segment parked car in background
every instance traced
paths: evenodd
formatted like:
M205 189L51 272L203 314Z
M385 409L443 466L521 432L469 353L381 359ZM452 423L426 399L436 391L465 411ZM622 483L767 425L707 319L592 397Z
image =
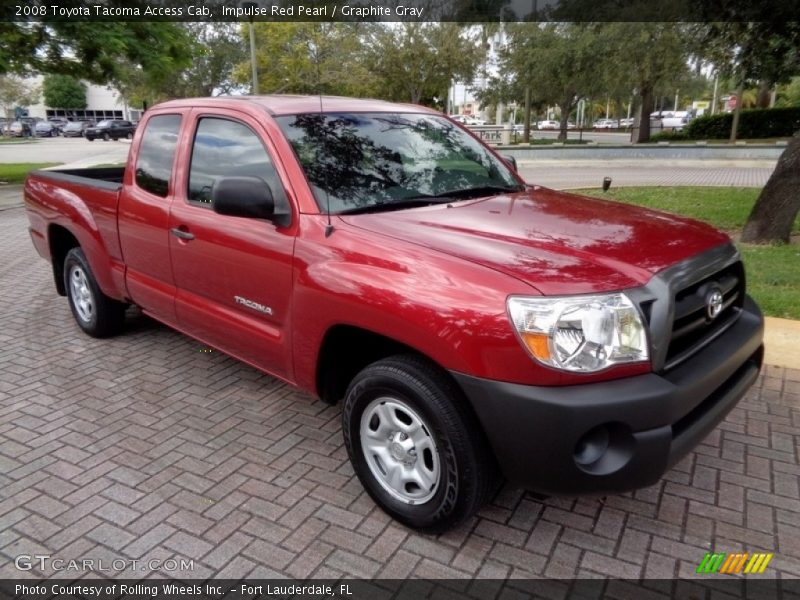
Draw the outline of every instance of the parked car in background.
M53 117L48 119L48 122L57 128L60 133L66 125L70 122L68 119L61 117Z
M102 139L105 141L112 140L118 140L122 138L132 139L135 128L130 121L122 120L104 120L97 123L96 127L87 128L84 133L84 137L91 142L97 139Z
M613 119L607 119L599 119L592 125L596 129L612 129L620 127L620 121Z
M12 137L30 137L32 134L32 129L30 124L24 121L14 121L6 125L5 134Z
M462 124L470 126L474 126L485 125L486 121L482 119L475 118L471 116L467 115L452 115L450 118Z
M560 129L560 125L558 121L552 120L542 120L537 123L537 129L548 129L555 130Z
M64 137L83 137L86 130L91 127L94 127L94 123L90 121L72 121L66 124L61 133Z
M33 132L36 137L56 137L59 135L59 131L57 127L52 123L48 121L38 121L33 128Z
M634 126L635 121L636 120L632 117L628 118L623 118L619 120L619 124L620 128L629 128Z
M693 117L692 111L658 111L650 114L651 126L654 124L664 129L670 129L676 131L682 131L683 129Z

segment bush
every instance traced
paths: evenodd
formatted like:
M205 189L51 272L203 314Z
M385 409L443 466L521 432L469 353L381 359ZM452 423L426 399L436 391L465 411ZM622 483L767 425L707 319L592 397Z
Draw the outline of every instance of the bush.
M690 139L684 131L679 132L677 131L662 131L664 132L657 133L651 136L650 140L651 142L668 141L685 141Z
M738 138L745 139L780 137L790 137L800 129L800 107L743 110L740 115ZM689 122L685 129L686 139L729 139L733 117L732 112L717 115L700 117Z

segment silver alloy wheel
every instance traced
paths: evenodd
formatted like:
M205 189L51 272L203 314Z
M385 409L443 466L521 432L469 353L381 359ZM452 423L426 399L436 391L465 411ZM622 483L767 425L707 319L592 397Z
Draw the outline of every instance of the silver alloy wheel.
M69 277L71 292L71 299L80 319L86 323L91 322L94 312L94 299L85 272L81 267L76 265L71 268Z
M360 425L360 438L362 450L371 472L380 485L393 497L409 505L418 505L429 501L437 491L441 475L440 457L430 428L418 413L407 404L397 398L381 397L371 402L362 415Z

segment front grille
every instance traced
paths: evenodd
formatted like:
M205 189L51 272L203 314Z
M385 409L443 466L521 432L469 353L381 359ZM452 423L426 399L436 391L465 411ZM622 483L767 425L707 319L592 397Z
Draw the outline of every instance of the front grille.
M664 367L668 369L675 366L702 348L729 327L738 317L744 301L745 291L745 279L742 263L738 261L715 273L678 291L674 298L674 313L669 344ZM714 319L708 316L708 296L714 290L719 290L722 294L722 309Z

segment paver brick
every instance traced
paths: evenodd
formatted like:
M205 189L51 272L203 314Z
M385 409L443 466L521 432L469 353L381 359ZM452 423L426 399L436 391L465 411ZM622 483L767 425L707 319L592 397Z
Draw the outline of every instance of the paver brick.
M420 535L390 520L365 493L349 465L340 430L341 406L331 407L219 353L198 353L199 344L130 310L126 334L102 341L83 336L73 323L66 301L54 293L49 266L36 256L27 237L23 211L0 210L0 299L12 292L23 300L18 311L0 311L0 555L0 576L26 576L8 567L16 554L57 553L60 558L189 558L195 561L194 577L286 576L473 577L624 577L669 578L679 573L690 577L705 551L774 551L771 576L800 577L800 458L800 371L767 366L756 386L720 426L655 485L631 493L582 498L548 498L505 485L476 517L440 536ZM453 595L482 591L491 596L497 590L475 583L453 589ZM502 599L524 591L524 581L499 592ZM565 598L567 588L553 581L548 596ZM655 581L650 589L654 598L661 592Z

